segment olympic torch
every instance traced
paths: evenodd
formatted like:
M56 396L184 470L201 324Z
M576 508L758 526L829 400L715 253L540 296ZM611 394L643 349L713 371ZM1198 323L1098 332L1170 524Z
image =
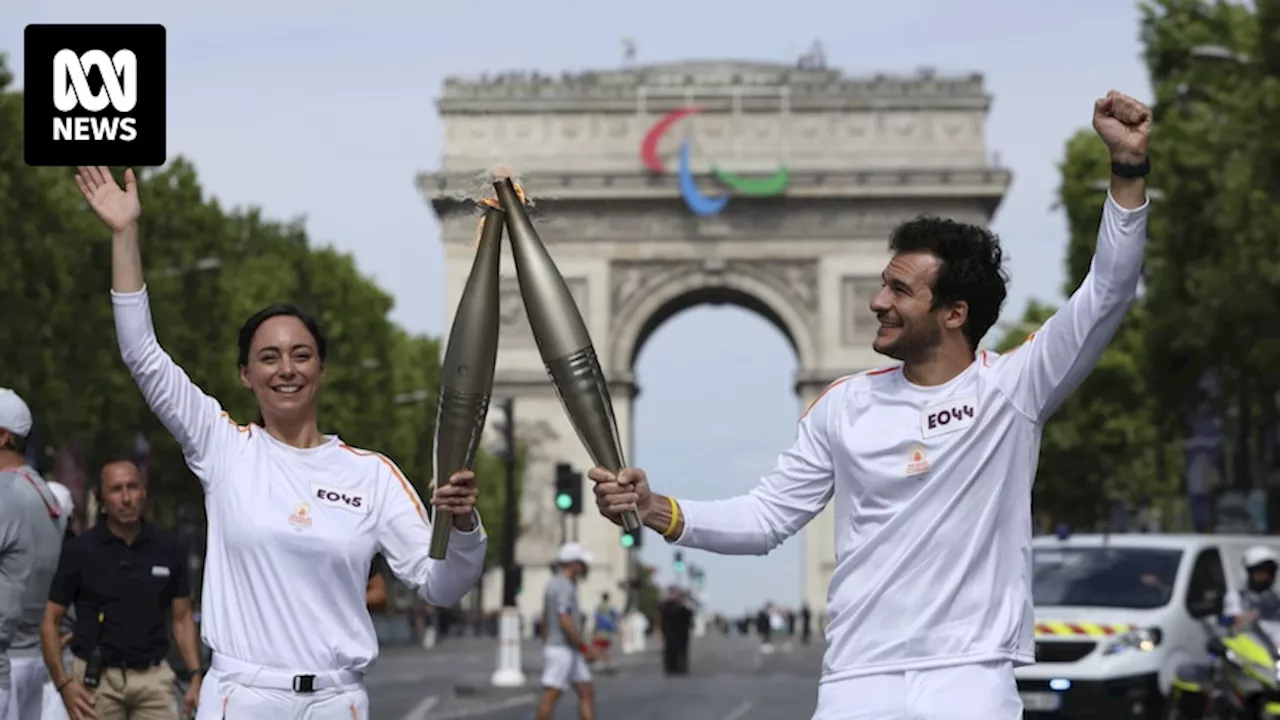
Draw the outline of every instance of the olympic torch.
M495 182L498 198L506 213L506 222L520 289L533 335L546 369L572 425L595 464L615 472L626 466L610 395L585 323L564 279L533 226L511 179ZM632 511L622 514L622 526L629 531L640 529L639 515Z
M472 468L481 441L492 390L498 345L499 311L499 265L505 212L490 206L486 211L475 257L452 324L441 370L441 382L436 419L434 475L437 483L445 483L457 471ZM452 526L451 518L441 516L437 509L434 516L429 556L434 559L445 559Z

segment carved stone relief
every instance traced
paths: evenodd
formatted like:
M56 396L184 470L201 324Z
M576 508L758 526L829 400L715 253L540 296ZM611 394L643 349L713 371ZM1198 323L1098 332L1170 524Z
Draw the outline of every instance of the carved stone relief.
M855 346L867 342L868 333L879 323L869 307L871 298L879 290L881 282L879 278L870 276L844 276L841 281L841 321L841 343L845 346Z
M797 309L803 311L810 319L815 318L818 308L818 267L816 259L763 259L715 261L679 261L663 260L641 261L621 261L611 264L611 315L616 318L641 299L656 291L662 286L689 274L704 274L708 276L708 284L715 284L714 275L726 272L750 277L773 288Z
M785 259L779 258L747 261L731 261L728 266L733 271L752 276L772 286L794 303L796 307L805 311L812 317L818 311L818 268L817 261L812 259Z
M499 289L499 321L500 343L504 346L516 348L531 348L536 346L525 309L517 278L513 277L501 277ZM583 277L568 277L566 282L582 316L590 319L587 290L587 279Z
M654 260L641 261L614 262L610 268L611 298L611 317L616 318L638 299L647 295L665 283L685 274L696 272L698 265L692 261Z

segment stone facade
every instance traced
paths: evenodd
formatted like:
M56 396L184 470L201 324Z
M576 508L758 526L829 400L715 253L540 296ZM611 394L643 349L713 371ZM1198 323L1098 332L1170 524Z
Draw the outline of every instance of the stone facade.
M926 212L985 225L1003 198L1011 176L988 160L984 120L990 103L980 76L845 77L837 71L756 63L691 62L552 78L534 73L447 80L439 104L447 137L441 168L418 177L418 188L441 219L446 257L446 308L455 309L471 264L478 214L473 198L487 192L488 173L499 166L515 173L534 202L534 220L582 310L612 389L621 435L630 450L635 358L647 335L676 310L703 302L734 302L761 313L783 331L798 355L797 416L832 380L887 363L869 349L873 319L866 307L886 259L886 238L895 225ZM519 561L526 566L521 613L535 614L561 529L550 495L555 462L567 461L582 469L590 465L547 380L528 329L509 254L503 258L502 333L495 394L516 397L517 430L538 443L525 479ZM642 164L639 149L647 130L665 112L694 104L701 110L683 121L697 148L692 168L703 181L712 161L736 173L770 173L783 162L791 175L784 195L770 198L734 198L720 215L698 218L682 204L675 174L656 174ZM576 535L598 558L582 598L593 605L602 591L617 593L631 562L615 527L588 511L581 519ZM805 529L803 597L822 610L834 562L834 521L828 508ZM485 582L486 606L500 602L500 580L496 573ZM659 144L658 155L672 165L680 132Z

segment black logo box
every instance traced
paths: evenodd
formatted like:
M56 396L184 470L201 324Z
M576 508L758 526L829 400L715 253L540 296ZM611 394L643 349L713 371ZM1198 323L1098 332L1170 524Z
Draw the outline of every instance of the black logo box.
M160 24L133 25L121 24L87 25L34 24L26 26L24 36L24 156L27 164L33 166L61 166L94 165L143 167L163 165L167 160L166 115L166 29ZM69 113L58 112L53 100L55 54L68 48L80 55L91 50L100 50L111 56L123 48L132 51L137 59L137 103L132 112L123 115L110 106L95 114L79 108ZM55 141L53 131L55 119L69 117L98 117L107 119L126 116L134 119L137 136L131 141L117 140ZM99 89L103 80L91 69L88 77L92 88Z

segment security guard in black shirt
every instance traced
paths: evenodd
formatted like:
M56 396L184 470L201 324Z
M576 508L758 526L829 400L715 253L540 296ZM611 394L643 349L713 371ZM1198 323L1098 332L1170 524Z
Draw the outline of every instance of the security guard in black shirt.
M148 524L143 518L146 490L137 467L129 461L109 463L103 470L98 491L102 513L96 526L66 544L52 586L42 630L44 656L52 678L72 720L95 717L99 720L177 720L177 704L174 692L175 674L167 662L170 629L187 668L194 671L190 688L184 699L185 714L193 713L200 689L200 651L191 605L186 553L177 538ZM58 630L68 607L74 605L76 617L70 647L74 659L70 677L62 665ZM86 669L100 659L103 668L95 690L86 686Z

